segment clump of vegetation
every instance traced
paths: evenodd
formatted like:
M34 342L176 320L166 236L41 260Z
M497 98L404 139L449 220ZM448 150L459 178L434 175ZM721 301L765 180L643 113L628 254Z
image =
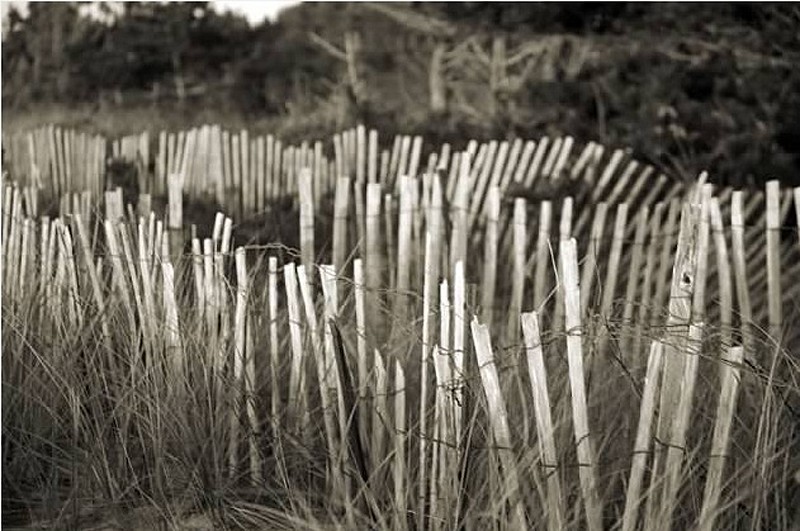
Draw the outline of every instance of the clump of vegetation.
M205 3L126 3L120 13L108 12L106 18L89 18L78 4L30 4L26 18L11 8L3 38L3 92L4 126L22 127L49 122L96 128L113 135L149 128L171 130L207 122L279 133L287 141L324 137L360 122L390 133L419 133L436 142L516 136L568 135L636 149L639 157L685 179L708 169L713 182L760 186L765 175L795 185L800 168L796 112L800 98L800 46L796 34L800 13L792 4L709 6L698 5L534 4L301 4L284 11L278 19L252 27L235 14L220 15Z

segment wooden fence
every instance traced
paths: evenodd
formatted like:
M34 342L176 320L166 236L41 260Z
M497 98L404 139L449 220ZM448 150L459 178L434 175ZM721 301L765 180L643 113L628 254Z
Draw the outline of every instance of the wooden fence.
M3 201L3 311L24 334L69 335L95 323L110 350L121 342L120 325L141 357L109 358L120 381L155 365L164 387L179 395L193 392L193 377L208 367L221 409L213 410L228 427L223 460L231 477L245 476L256 485L291 477L291 471L268 468L265 463L283 463L290 447L321 448L327 464L325 482L340 499L348 521L392 507L393 527L448 528L469 512L469 472L481 458L494 503L506 505L511 529L539 525L561 530L576 501L587 529L670 528L676 522L711 530L726 506L722 489L730 473L731 434L742 378L774 382L794 371L789 349L797 344L800 328L792 326L800 282L797 228L784 226L792 204L800 211L800 189L783 190L772 180L763 192L716 189L701 176L691 188L671 181L619 151L591 143L575 154L571 138L469 143L462 152L441 145L423 165L421 137L397 136L391 149L379 150L378 133L360 127L333 137L334 157L324 156L321 142L284 147L278 139L206 126L180 134L159 134L155 173L139 185L142 192L169 196L164 220L145 197L125 211L120 191L104 191L101 154L105 140L51 127L9 138L12 183L5 183ZM233 219L260 211L282 194L297 197L300 248L236 245ZM182 223L183 202L212 197L234 216L217 215L211 235L187 234ZM585 182L578 196L531 203L519 196L510 204L502 198L513 181L529 189L570 178ZM698 461L707 467L698 507L680 509L682 489L694 488L688 475ZM332 248L323 250L314 240L321 206L333 202ZM604 423L614 394L629 396L627 424ZM717 407L703 425L711 442L701 444L691 433L702 399ZM114 154L147 153L147 134L113 142ZM41 194L62 197L58 217L40 216ZM769 455L756 453L752 465L769 478ZM564 382L570 398L565 404L551 382ZM778 436L758 441L756 449L775 448ZM766 391L755 398L760 406L779 399ZM718 375L697 389L702 372Z

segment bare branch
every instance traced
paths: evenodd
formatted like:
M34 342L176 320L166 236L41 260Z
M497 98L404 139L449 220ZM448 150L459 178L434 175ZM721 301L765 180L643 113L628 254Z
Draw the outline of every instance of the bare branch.
M333 56L342 61L347 62L347 54L343 51L314 32L309 30L308 35L312 42L320 47L328 53Z
M457 30L456 26L448 22L430 15L426 15L409 9L401 8L385 3L367 2L362 5L367 7L383 14L410 29L424 33L437 36L451 37L456 34Z
M509 76L508 83L509 90L512 94L518 92L524 85L527 79L539 63L538 58L536 58L527 62L523 68L522 72L520 74L513 76Z
M487 66L490 66L492 61L488 54L481 46L477 41L477 39L470 39L469 43L471 46L476 57L483 63Z
M540 55L547 46L549 39L545 39L544 42L538 40L527 43L519 47L515 54L507 60L507 65L510 67L532 55Z
M454 61L458 59L460 55L468 53L469 51L470 42L474 39L474 35L464 40L450 50L445 52L445 61Z

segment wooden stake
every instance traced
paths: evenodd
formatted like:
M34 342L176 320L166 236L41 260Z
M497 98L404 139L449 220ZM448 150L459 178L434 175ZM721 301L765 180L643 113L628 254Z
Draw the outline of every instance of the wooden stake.
M597 205L591 231L590 242L581 272L581 289L580 298L582 314L585 316L589 308L595 277L599 275L597 268L597 258L601 251L600 243L602 238L605 227L605 220L607 212L607 203L601 202Z
M619 275L619 267L622 251L623 240L627 219L628 207L626 203L618 205L615 221L614 230L605 281L602 287L602 299L600 309L600 317L603 324L600 332L601 336L598 354L594 359L598 362L604 364L610 332L608 325L612 320L614 299L616 292L616 286Z
M578 276L577 246L575 238L560 242L561 276L564 290L565 310L565 328L567 332L567 349L573 416L574 432L577 448L581 489L586 510L587 526L590 531L598 531L602 530L602 507L597 487L597 473L593 441L589 430L583 363L583 354L582 345L580 291Z
M737 400L740 377L740 369L743 359L744 352L740 345L729 349L727 355L723 356L722 371L722 386L716 414L716 420L713 433L707 474L702 506L698 524L698 531L710 531L715 529L715 522L720 508L718 507L722 489L722 479Z
M390 426L390 422L388 406L388 376L383 359L379 351L375 349L374 353L375 369L374 373L375 377L374 391L374 405L371 424L371 440L370 444L373 474L381 474L381 470L385 458L384 453L385 437L386 429Z
M773 339L779 343L781 342L783 320L782 316L781 293L780 248L780 184L778 180L772 180L766 183L766 231L767 255L766 259L768 287L769 332Z
M728 350L732 343L732 288L730 259L727 246L719 203L716 197L711 197L709 204L709 212L714 245L715 249L719 288L720 308L720 342L723 354Z
M485 244L484 251L484 257L482 287L481 291L482 295L481 309L482 313L482 321L491 328L493 321L493 309L495 297L495 289L497 270L498 224L500 205L500 189L492 186L487 196L487 205L488 205L486 226L484 240Z
M663 351L663 344L654 340L651 344L640 408L639 418L626 496L625 507L622 519L622 531L633 531L636 527L641 499L641 487L650 450L652 428L655 411L656 394L658 393Z
M406 451L405 447L406 435L406 391L405 374L399 359L395 363L394 402L394 454L392 472L393 472L395 515L394 529L402 530L407 528L406 472Z
M572 211L573 201L571 197L567 197L564 201L562 205L561 217L559 225L559 242L567 241L571 236L572 224ZM556 302L554 314L551 324L551 328L555 331L560 331L564 320L564 303L563 280L559 278L556 272L557 285L555 290L556 298Z
M549 138L546 136L540 139L535 152L524 181L525 188L531 188L538 177L544 155L549 145Z
M273 423L273 430L280 433L282 406L281 408L280 388L279 383L281 378L280 373L280 368L278 330L278 304L277 273L277 258L271 255L268 259L268 307L269 329L271 392L271 415Z
M515 344L519 335L519 322L524 292L525 269L527 234L527 201L522 198L516 198L514 204L513 243L513 276L506 331L506 344Z
M740 328L742 333L745 352L745 357L751 360L754 353L754 348L751 329L753 320L753 316L747 279L744 242L744 218L742 210L742 191L734 191L731 198L731 237L733 257L734 275L740 319Z
M455 265L453 277L453 297L452 320L453 338L452 345L453 373L454 381L451 385L454 405L453 419L455 432L455 440L460 441L462 436L464 391L467 375L465 369L466 325L467 321L466 306L466 293L464 263L459 261Z
M371 369L367 354L365 297L363 263L358 257L354 262L354 288L356 323L356 329L358 380L358 395L360 403L359 412L359 424L361 428L361 438L363 446L367 448L369 428L369 419L367 414L369 409L368 399L369 389L368 375L370 374Z
M335 195L334 212L333 237L333 264L337 273L341 275L345 275L345 261L347 257L347 228L349 201L350 178L343 177L338 179Z
M305 168L300 172L298 183L298 187L300 202L300 243L301 247L302 263L306 268L309 274L309 281L313 282L313 278L312 269L315 258L314 237L314 209L312 185L312 177L309 169Z
M163 303L165 324L166 352L169 359L168 367L172 370L172 381L178 390L189 384L184 370L185 364L175 292L174 271L172 264L168 261L161 261L163 288Z
M641 276L641 271L644 252L644 244L648 227L649 207L645 206L640 211L636 224L636 229L628 272L628 280L625 293L625 302L622 320L624 328L621 334L623 338L622 346L623 360L627 365L633 364L635 359L638 367L638 361L636 357L637 350L632 350L634 333L633 326L633 317L637 290Z
M506 487L502 490L508 498L513 511L512 524L514 529L527 529L524 505L522 504L518 471L512 449L513 448L506 407L501 391L499 378L495 364L488 327L479 323L475 317L471 324L472 337L484 391L487 400L489 419L491 423L494 441L497 446L496 451L502 464Z
M547 481L547 514L548 530L553 531L563 529L566 524L564 502L561 491L558 465L555 446L555 432L551 416L551 409L547 384L547 378L539 329L538 314L534 312L521 314L521 324L525 343L526 357L533 398L539 454Z
M306 414L305 410L307 401L304 371L305 357L303 351L302 338L300 324L300 310L297 289L298 289L296 267L292 261L284 265L284 283L286 294L292 352L289 386L289 397L286 418L297 424L293 427L302 429L302 420Z
M381 195L381 185L377 183L371 183L367 185L366 204L366 221L365 225L366 235L366 277L368 322L369 328L377 334L381 327L378 289L382 284L383 267L382 263L380 215Z
M411 241L411 230L413 210L413 198L416 181L413 177L403 177L400 184L401 188L400 207L399 206L397 266L395 289L397 294L395 299L394 310L395 319L393 321L391 337L396 339L402 325L406 320L408 302L407 298L410 287Z
M684 456L689 453L686 448L687 443L686 439L694 396L694 389L701 350L702 333L703 327L702 323L692 324L689 328L688 341L680 384L680 393L678 403L672 423L670 437L668 443L665 467L666 482L664 488L664 496L662 502L662 515L659 521L662 529L667 530L671 529L671 524L677 500L681 476L683 472L683 464ZM667 374L665 369L665 379Z
M688 359L680 354L686 351L686 336L691 314L691 304L695 283L698 232L700 217L700 210L698 205L685 204L682 211L680 230L678 237L678 248L675 256L670 290L669 309L666 325L671 335L665 343L665 360L656 436L663 444L667 444L681 434L673 432L673 421L677 416L683 391L681 383ZM646 519L646 525L659 525L663 518L671 518L669 514L655 514L655 500L660 487L659 483L661 463L663 459L664 447L659 445L655 447L653 471L651 478L651 494L648 500ZM661 501L669 503L669 490ZM670 464L674 466L676 457L671 457ZM668 468L663 473L672 474Z
M328 372L333 369L328 363L319 337L316 314L309 282L306 275L305 266L301 265L297 267L298 284L302 296L307 324L312 340L312 348L315 360L315 365L317 369L318 383L325 422L326 436L331 464L336 476L338 467L337 460L338 450L335 437L336 431L336 424L331 403L331 392L335 390L330 387L331 380Z
M367 173L368 177L368 184L377 183L378 176L377 172L378 168L378 135L377 131L373 129L369 133L368 171Z
M548 270L549 262L550 227L552 215L552 203L549 201L544 201L540 203L540 216L538 226L538 232L535 253L533 257L535 270L534 279L533 305L537 312L542 312L545 302L545 290L547 289L546 278L546 274ZM533 269L529 263L526 270Z

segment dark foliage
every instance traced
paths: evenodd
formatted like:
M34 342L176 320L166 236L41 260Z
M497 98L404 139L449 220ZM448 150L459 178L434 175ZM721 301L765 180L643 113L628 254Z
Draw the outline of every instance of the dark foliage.
M739 185L777 177L797 185L800 167L800 10L797 4L716 4L411 2L391 4L397 8L450 25L447 38L403 23L365 4L308 3L285 10L276 22L266 21L253 29L238 15L216 13L206 2L191 3L126 3L120 13L101 3L92 6L107 18L88 17L79 3L30 3L25 18L11 7L2 46L3 110L9 115L30 113L43 104L88 105L99 111L147 108L157 117L165 111L186 121L199 113L233 127L269 121L269 127L287 140L323 136L361 121L390 135L396 132L418 132L433 142L448 141L459 147L468 139L565 134L630 148L674 175L687 178L709 169L712 179ZM449 50L473 36L489 54L496 35L505 35L510 55L522 45L550 38L574 39L588 50L577 71L569 74L566 55L548 59L552 67L546 74L530 71L515 91L490 93L488 68L450 66L447 110L433 112L428 105L430 57L436 42L445 42ZM342 51L346 31L359 32L358 73L367 89L360 100L348 84L346 62L310 39L312 32ZM166 127L182 127L177 120Z

